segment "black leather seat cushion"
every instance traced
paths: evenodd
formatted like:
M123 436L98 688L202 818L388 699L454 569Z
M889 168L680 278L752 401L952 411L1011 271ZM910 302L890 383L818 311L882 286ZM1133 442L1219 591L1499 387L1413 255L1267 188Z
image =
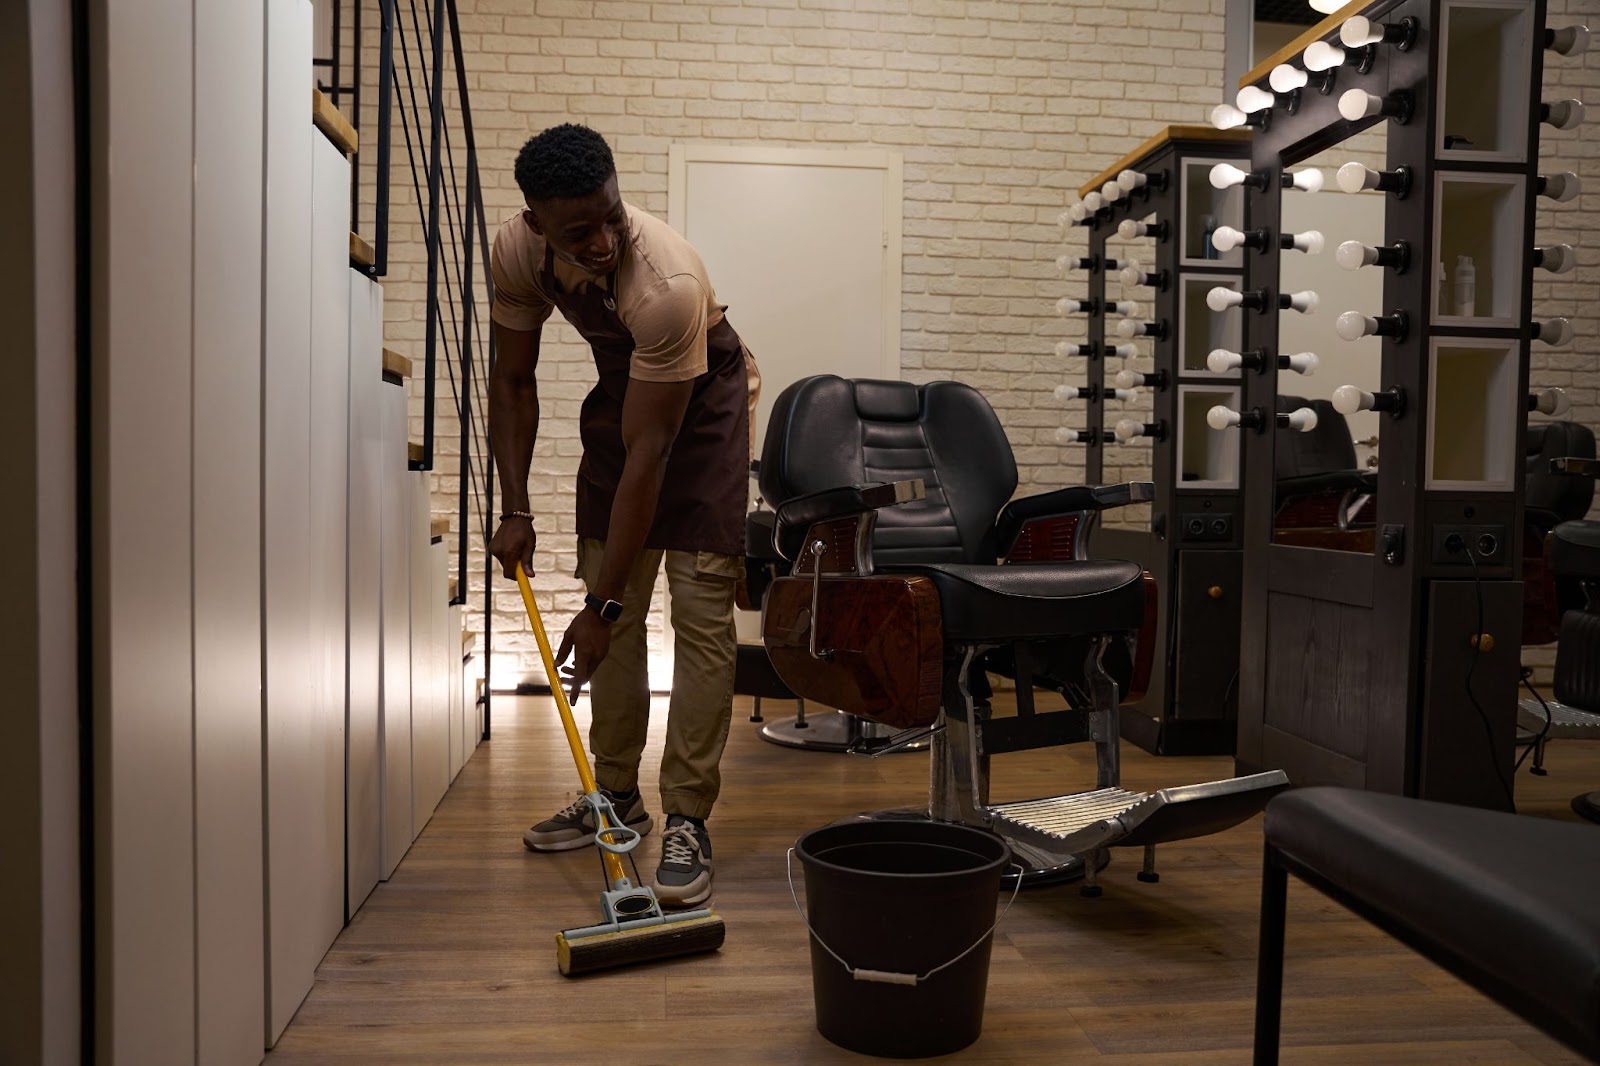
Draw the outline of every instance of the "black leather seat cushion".
M1565 1036L1593 1049L1600 1040L1600 908L1595 905L1596 886L1600 884L1600 828L1348 789L1306 788L1278 796L1267 808L1264 833L1269 844L1425 943L1437 945L1478 972L1457 972L1494 992L1496 979L1532 1003L1542 1003L1568 1031Z
M1570 521L1556 526L1551 533L1547 548L1550 569L1559 576L1600 580L1600 521Z
M938 589L944 634L947 639L997 641L1137 631L1142 624L1145 602L1141 567L1137 563L1114 561L1075 561L1071 562L996 566L977 564L898 564L879 568L879 572L924 575L932 579Z

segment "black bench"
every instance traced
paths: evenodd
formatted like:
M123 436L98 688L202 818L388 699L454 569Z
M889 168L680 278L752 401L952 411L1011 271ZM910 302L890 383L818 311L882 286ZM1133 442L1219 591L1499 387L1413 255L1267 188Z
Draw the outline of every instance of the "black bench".
M1600 832L1595 827L1346 789L1318 787L1288 792L1271 801L1266 813L1254 1062L1259 1066L1278 1063L1287 873L1292 873L1585 1056L1600 1061L1600 906L1596 905L1595 886L1600 883Z

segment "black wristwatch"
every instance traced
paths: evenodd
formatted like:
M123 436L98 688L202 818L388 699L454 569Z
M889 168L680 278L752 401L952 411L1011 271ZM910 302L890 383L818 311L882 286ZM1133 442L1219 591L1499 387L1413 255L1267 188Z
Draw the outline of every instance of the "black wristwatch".
M619 602L614 600L602 599L591 594L586 594L584 600L586 607L592 609L607 623L613 623L619 619L624 606Z

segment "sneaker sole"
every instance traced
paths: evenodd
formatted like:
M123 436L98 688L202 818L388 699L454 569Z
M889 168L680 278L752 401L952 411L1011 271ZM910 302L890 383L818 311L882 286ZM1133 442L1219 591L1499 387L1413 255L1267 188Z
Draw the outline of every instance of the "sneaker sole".
M524 832L523 841L525 849L536 852L559 852L579 849L593 845L595 838L595 833L586 833L578 836L554 840L540 838L530 830ZM653 827L653 820L648 815L643 820L626 825L635 830L642 836L647 835Z
M658 901L665 907L678 908L698 907L712 896L712 876L709 870L701 877L685 886L664 886L657 882L653 885Z

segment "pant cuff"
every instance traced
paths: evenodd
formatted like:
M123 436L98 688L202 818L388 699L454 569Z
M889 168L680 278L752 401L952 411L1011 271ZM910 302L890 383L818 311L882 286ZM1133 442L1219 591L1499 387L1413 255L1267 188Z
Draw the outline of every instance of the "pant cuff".
M596 782L601 788L611 792L630 792L638 787L638 775L636 770L630 774L618 769L597 767L594 771Z
M674 814L704 820L710 816L715 802L715 797L707 797L694 793L675 791L662 791L661 796L664 813L670 815Z

